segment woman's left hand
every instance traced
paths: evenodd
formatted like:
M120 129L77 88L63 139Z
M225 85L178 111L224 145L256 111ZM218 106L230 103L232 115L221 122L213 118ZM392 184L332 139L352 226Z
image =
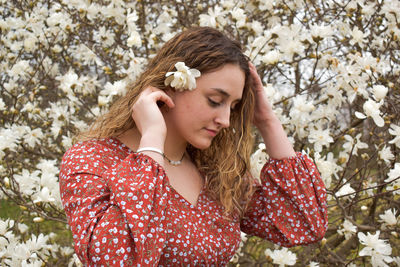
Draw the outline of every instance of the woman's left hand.
M280 159L297 156L292 146L278 118L274 113L265 91L260 77L254 65L249 62L251 81L250 85L255 95L255 104L253 122L258 129L265 143L267 153L273 158Z
M256 127L260 129L260 127L266 124L266 122L272 119L277 119L273 112L272 107L269 101L265 91L260 77L257 72L256 68L250 61L249 63L251 81L250 85L254 93L255 97L255 105L254 112L253 123Z

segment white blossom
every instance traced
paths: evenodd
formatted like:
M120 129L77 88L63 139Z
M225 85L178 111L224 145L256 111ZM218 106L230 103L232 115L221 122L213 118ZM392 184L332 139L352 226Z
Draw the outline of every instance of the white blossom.
M354 44L358 43L359 45L363 45L365 34L361 31L355 27L354 27L350 34L351 34L352 39L350 40L350 44L354 45Z
M312 25L311 30L311 35L314 37L320 37L321 39L326 38L332 35L333 34L333 30L331 26L327 25Z
M209 8L208 10L208 14L200 14L199 18L199 22L200 26L207 26L215 28L220 24L220 25L224 26L226 23L225 17L226 13L220 6L216 6L213 8Z
M251 169L250 170L253 177L259 179L261 171L268 158L268 156L265 151L265 144L261 143L258 145L258 149L251 155L250 160Z
M353 198L354 196L355 190L351 187L350 183L347 183L340 187L340 188L335 194L336 197L341 197L347 195L349 195L345 197L348 198ZM346 182L346 180L343 181Z
M43 187L35 196L33 200L34 203L43 202L54 202L55 200L55 198L51 196L49 188L45 187Z
M380 159L384 161L384 162L388 164L392 160L395 158L392 152L390 147L386 147L386 144L378 153Z
M167 72L165 81L165 85L173 87L179 91L186 90L184 89L192 90L196 88L196 79L194 78L200 77L200 72L196 69L190 69L190 68L186 66L184 62L177 62L174 67L178 70L174 72Z
M27 131L23 138L24 142L28 144L30 147L34 147L35 145L40 143L42 138L44 136L41 128L35 128L37 129Z
M14 177L15 180L19 185L21 192L22 192L27 195L31 195L35 193L39 184L40 179L39 176L39 171L35 171L31 172L26 169L23 169L21 174L15 174Z
M399 149L400 147L400 126L394 125L396 124L391 124L389 130L389 132L390 134L395 136L395 138L389 141L389 144L395 144Z
M261 61L265 63L266 64L273 64L277 63L280 59L281 55L279 52L280 51L273 50L271 51L270 51L266 54L263 57L262 55Z
M371 99L369 99L364 103L363 108L365 114L363 114L359 112L355 112L356 117L362 119L364 119L370 116L378 127L383 127L384 125L384 121L381 115L380 107L382 106L383 102L384 101L376 102Z
M5 106L6 107L4 102L3 99L0 98L0 111L5 110Z
M320 152L322 151L322 147L329 147L329 144L334 142L333 138L331 137L329 129L322 130L320 129L311 129L311 130L308 137L309 142L314 144L314 148L316 152Z
M394 180L400 177L400 163L395 163L394 168L390 170L388 174L388 178L384 181L386 182L389 182Z
M233 19L236 20L236 24L238 28L243 27L245 25L246 19L246 15L243 9L239 8L236 8L231 11L231 12Z
M318 262L311 261L308 266L309 267L319 267L320 266Z
M361 244L365 246L359 253L360 256L371 256L371 260L372 266L389 266L385 263L391 263L394 260L390 256L392 252L392 248L391 248L390 244L386 243L386 240L379 239L380 231L378 231L373 235L367 232L367 235L361 232L358 233L358 237Z
M344 139L347 141L343 144L343 149L348 152L352 151L353 154L357 155L358 153L358 149L363 149L368 148L368 144L360 141L360 139L362 135L360 132L355 138L349 135L344 135Z
M372 89L373 94L376 100L376 101L380 101L380 100L384 99L388 91L388 88L382 85L374 85Z
M392 193L396 194L400 194L400 163L395 163L395 165L393 169L390 169L389 173L388 174L388 178L384 180L385 182L389 183L386 188L386 190L396 190Z
M332 152L330 152L323 158L320 157L320 153L316 152L315 151L314 158L315 162L321 175L321 177L324 183L327 188L330 188L332 181L332 177L338 177L337 173L343 169L342 167L338 165L334 156Z
M344 235L346 240L350 239L357 231L357 227L350 222L349 220L345 219L343 223L339 229L337 231L340 235Z
M295 264L297 259L297 255L292 252L288 250L289 249L285 247L281 249L280 250L276 249L272 251L269 249L268 248L265 252L265 255L270 257L271 258L272 258L274 264L279 264L279 267L284 267L282 266L288 265L290 266Z
M384 214L380 214L379 216L381 220L380 221L387 225L392 226L396 225L398 219L396 217L397 210L395 209L389 209L385 211Z

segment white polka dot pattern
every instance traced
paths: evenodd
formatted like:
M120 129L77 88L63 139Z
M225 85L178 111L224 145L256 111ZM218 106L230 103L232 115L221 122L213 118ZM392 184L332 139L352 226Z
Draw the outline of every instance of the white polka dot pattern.
M172 188L162 167L149 157L133 152L119 141L113 138L78 143L64 154L60 174L60 184L61 196L75 243L75 250L82 262L90 266L223 266L227 264L239 246L241 230L270 240L281 245L290 246L310 243L321 239L327 227L326 208L326 193L316 168L308 158L299 154L296 158L283 160L272 160L263 168L262 175L263 185L259 185L244 220L223 218L223 207L209 197L203 189L196 205L192 205Z

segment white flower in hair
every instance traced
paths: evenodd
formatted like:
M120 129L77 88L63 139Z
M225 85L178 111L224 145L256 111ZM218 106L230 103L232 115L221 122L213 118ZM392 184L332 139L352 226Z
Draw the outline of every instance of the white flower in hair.
M184 62L177 62L174 67L178 70L174 72L167 72L166 74L165 85L173 87L178 90L181 91L188 89L188 90L192 90L196 88L196 79L194 78L200 77L201 73L196 69L190 69L190 68L186 66Z

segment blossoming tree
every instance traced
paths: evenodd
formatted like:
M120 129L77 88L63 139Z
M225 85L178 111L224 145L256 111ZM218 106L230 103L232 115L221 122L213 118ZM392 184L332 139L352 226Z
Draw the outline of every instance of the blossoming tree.
M73 142L72 137L106 109L117 96L123 94L125 86L141 72L147 61L162 44L183 28L194 25L209 26L223 30L242 42L248 56L257 67L271 101L296 149L310 154L315 160L329 193L329 228L324 241L310 246L290 249L280 248L257 238L243 236L243 244L231 264L264 264L326 266L358 265L391 266L400 265L399 217L400 201L400 84L400 2L396 0L341 0L311 1L307 0L189 1L58 0L48 1L41 0L13 1L0 0L0 197L2 210L12 206L20 208L24 217L0 218L0 262L2 266L40 266L44 263L80 265L72 249L71 238L64 238L66 221L62 208L58 186L58 165L64 152ZM263 144L258 144L253 155L253 173L256 177L266 159Z

